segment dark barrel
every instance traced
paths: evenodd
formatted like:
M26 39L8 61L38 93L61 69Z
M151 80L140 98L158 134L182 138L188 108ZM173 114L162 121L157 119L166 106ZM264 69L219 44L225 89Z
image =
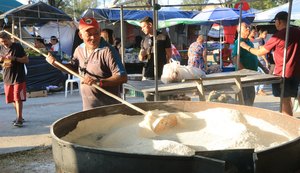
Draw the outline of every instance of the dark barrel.
M151 155L122 153L118 152L101 150L101 148L88 147L62 140L61 138L76 128L77 123L83 120L95 117L119 114L137 115L139 113L123 104L101 107L72 114L56 121L51 127L53 157L55 162L57 173L139 173L221 173L225 172L246 173L259 173L266 172L270 173L281 172L295 172L300 169L300 120L292 117L284 116L276 112L263 109L245 106L218 103L198 102L191 102L175 101L173 102L156 102L136 103L135 105L147 111L158 109L164 110L170 112L176 112L180 111L191 112L201 111L211 108L221 107L235 109L254 117L259 118L276 125L286 130L290 135L297 136L294 140L276 147L257 152L252 149L245 149L210 151L204 151L196 152L196 155L191 157L183 156L169 156Z

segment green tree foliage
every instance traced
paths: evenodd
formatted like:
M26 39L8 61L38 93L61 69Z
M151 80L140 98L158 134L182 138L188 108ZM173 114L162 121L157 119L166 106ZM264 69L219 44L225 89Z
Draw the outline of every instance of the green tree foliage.
M255 9L262 10L272 8L285 3L285 2L282 1L284 0L279 1L281 0L274 1L276 0L261 0L257 1L249 2L250 7Z
M136 6L138 7L133 9L147 10L151 10L151 8L152 0L129 0L125 1L126 2L122 1L123 2L125 3L123 4L130 7L131 6ZM119 0L120 3L121 0Z
M40 0L42 1L65 12L66 13L71 16L74 17L74 15L78 18L85 10L89 8L93 8L97 7L97 0ZM33 0L33 2L36 2L38 0Z
M267 9L281 5L288 2L288 0L247 0L247 1L252 9L253 8L261 10ZM216 3L223 3L225 4L221 6L233 7L237 2L240 2L240 0L217 0ZM185 5L190 4L207 4L208 2L208 0L183 0L183 3L181 3ZM181 7L181 9L186 10L200 10L204 8L206 6L198 6L194 5L196 6L187 6Z
M80 16L83 12L89 8L96 8L97 6L97 0L74 0L75 2L75 13L77 18L80 17Z
M183 0L182 4L187 4L185 5L190 4L205 4L206 2L206 0ZM204 6L184 6L179 9L190 11L188 10L196 10L201 11Z
M68 15L77 17L78 18L85 10L89 8L94 8L98 6L96 5L101 5L100 2L104 2L104 0L98 0L99 3L97 3L97 0L41 0L53 6L62 10L68 14ZM253 8L261 10L267 9L281 5L288 2L288 0L247 0L248 4L249 3L251 8ZM130 6L140 6L140 8L136 8L134 9L148 10L152 8L143 7L143 6L150 5L152 1L153 0L119 0L117 4L121 2L126 3L123 5ZM209 0L183 0L182 3L183 5L194 4L207 4ZM206 7L202 5L193 5L189 6L184 6L180 7L180 9L185 10L197 10L201 11L201 10ZM229 7L233 7L235 3L240 2L240 0L215 0L217 1L215 2L224 3L224 8L225 6ZM39 0L31 0L35 2Z

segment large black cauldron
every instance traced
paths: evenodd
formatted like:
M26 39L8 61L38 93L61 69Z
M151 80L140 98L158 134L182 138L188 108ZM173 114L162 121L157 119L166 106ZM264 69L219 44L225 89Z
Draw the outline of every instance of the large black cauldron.
M112 151L105 151L100 148L96 148L84 146L62 140L61 138L76 128L77 122L94 117L123 113L130 115L135 115L139 113L124 105L117 105L102 107L72 114L57 121L51 126L51 133L53 140L52 146L54 159L57 173L75 173L79 172L83 173L221 173L225 172L236 173L286 173L295 172L300 169L300 120L271 111L252 107L216 103L196 102L181 102L156 102L140 103L134 104L145 110L153 110L158 109L165 110L169 112L185 111L192 112L204 110L210 108L223 107L235 109L239 110L244 113L251 114L251 116L262 119L285 129L290 135L297 136L294 140L274 148L270 148L256 153L253 149L240 149L232 150L210 151L197 152L195 156L190 157L182 156L159 156L121 153Z

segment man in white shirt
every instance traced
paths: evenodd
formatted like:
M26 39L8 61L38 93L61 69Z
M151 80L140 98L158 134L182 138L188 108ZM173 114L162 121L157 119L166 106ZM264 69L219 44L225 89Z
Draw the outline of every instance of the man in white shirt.
M50 50L53 51L59 51L59 45L58 40L56 36L51 36L50 43L51 43L51 47Z

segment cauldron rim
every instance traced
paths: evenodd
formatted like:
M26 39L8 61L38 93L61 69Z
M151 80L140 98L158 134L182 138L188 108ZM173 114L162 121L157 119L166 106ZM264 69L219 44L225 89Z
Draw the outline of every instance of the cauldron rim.
M79 113L81 113L93 111L96 109L104 109L109 107L118 106L126 106L123 104L113 104L115 105L111 105L103 106L88 110L75 112L71 114L61 118L57 120L51 125L50 132L51 136L61 144L64 145L73 146L77 148L84 148L90 150L94 150L98 152L108 153L113 154L123 154L134 155L149 156L170 157L192 157L190 156L170 155L157 155L134 153L127 153L102 149L98 147L94 147L86 146L67 141L63 140L55 135L54 131L54 127L56 124L64 119L68 119L68 118L78 114ZM290 140L287 142L281 144L256 151L255 153L259 153L264 152L282 147L287 144L289 144L295 142L299 140L300 142L300 133L299 136ZM275 111L265 109L261 108L252 107L241 105L238 106L241 107L245 107L250 108L254 110L256 109L265 111L270 112L275 115L284 116L279 113ZM241 150L248 149L250 150L254 148L236 148L234 149L225 149L222 151L227 150ZM232 104L216 103L212 103L215 104L223 106L227 106L229 105L236 106ZM159 103L163 104L166 103L171 103L172 102L158 101L154 103ZM137 106L138 106L146 103L132 103ZM297 118L293 117L287 117L294 119L298 120ZM207 150L210 151L221 151L219 150ZM180 102L178 101L171 101L174 102ZM190 101L183 101L186 102L192 102ZM136 116L140 116L138 115L133 115Z
M104 150L100 148L84 146L63 140L55 134L55 126L62 120L70 120L73 115L83 116L79 113L87 113L89 117L91 111L100 110L106 108L109 110L110 106L105 106L85 111L77 112L59 119L52 124L50 132L53 140L52 146L54 159L56 164L57 170L69 170L71 165L75 166L76 160L72 159L65 164L64 156L62 156L62 152L70 154L74 152L80 155L76 158L82 160L90 157L94 158L98 170L99 166L99 158L101 163L111 162L115 159L119 160L128 159L134 163L138 162L145 163L147 166L149 160L159 160L158 162L166 161L170 163L174 160L188 162L185 166L204 163L201 159L195 163L195 159L200 158L214 159L218 161L226 161L228 160L204 156L207 154L201 155L186 156L170 155L151 155L147 154L125 153L121 152ZM287 132L297 129L297 131L289 135L295 136L294 139L280 145L273 147L268 147L267 149L256 152L246 152L242 154L248 158L246 166L239 161L235 164L244 168L247 166L254 167L257 172L272 172L271 169L275 171L282 170L282 167L289 170L296 168L299 169L298 164L300 160L295 150L300 150L299 120L293 117L284 116L277 112L259 108L251 107L251 112L262 113L267 113L262 116L276 120L271 123L279 122L283 119L289 121L281 122L280 127L287 127ZM186 102L174 102L162 102L140 103L134 103L135 105L140 107L146 111L146 104L153 104L152 107L165 106L176 106L181 103L182 108L194 106L199 102L184 101ZM236 109L236 105L213 103L216 106ZM239 105L237 110L244 109L249 109L249 107ZM117 104L115 108L123 107L126 105ZM201 105L204 106L211 103L202 102ZM85 172L87 167L81 165L79 169L84 168ZM71 166L74 172L77 168ZM249 154L251 155L251 160L249 160ZM289 149L292 145L295 148ZM95 156L94 153L98 153L100 154ZM287 126L287 122L292 124ZM160 164L155 161L153 162L156 164ZM213 152L213 150L209 150L208 152ZM221 150L226 152L229 150ZM233 156L237 156L236 152ZM121 166L119 170L123 170ZM143 173L146 170L142 169ZM240 149L233 149L237 151ZM126 107L128 112L129 108ZM153 108L148 110L154 110ZM70 165L66 164L70 162ZM274 157L275 155L279 157ZM103 170L107 168L106 166Z

